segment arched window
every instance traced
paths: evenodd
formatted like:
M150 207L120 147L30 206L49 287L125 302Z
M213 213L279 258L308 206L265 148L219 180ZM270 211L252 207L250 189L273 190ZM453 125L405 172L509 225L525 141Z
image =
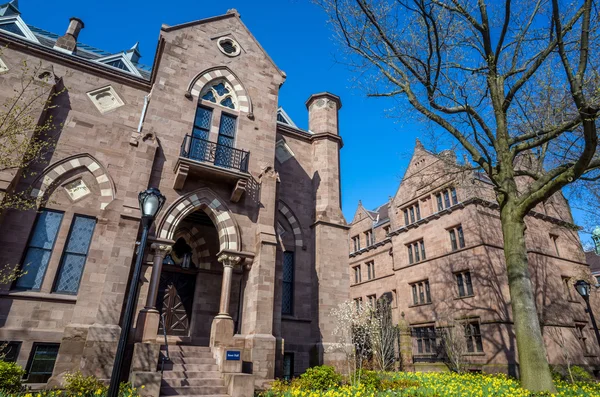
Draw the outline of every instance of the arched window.
M237 109L237 99L235 95L235 91L227 81L223 79L219 79L205 86L199 96L204 100L232 109Z

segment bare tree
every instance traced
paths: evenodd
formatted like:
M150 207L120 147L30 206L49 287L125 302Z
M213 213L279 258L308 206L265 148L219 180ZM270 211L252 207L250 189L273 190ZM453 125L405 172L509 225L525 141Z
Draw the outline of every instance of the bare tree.
M591 0L504 0L314 0L326 10L337 37L348 54L347 61L361 73L361 81L370 82L370 95L395 98L399 106L405 107L437 126L438 133L447 132L472 159L471 165L485 173L494 189L501 218L512 311L518 349L522 385L533 391L554 390L537 312L525 245L525 216L537 205L576 181L594 182L600 179L596 124L600 106L598 41L599 7Z
M467 344L464 324L454 318L450 318L446 323L444 328L439 328L439 333L441 337L442 347L446 357L447 364L452 371L459 373L464 372L466 367L464 356L467 352Z
M57 127L49 110L55 107L53 100L64 91L56 89L56 77L51 69L45 68L41 62L31 65L24 61L18 65L17 70L7 72L12 75L7 80L12 86L12 93L3 96L0 100L0 175L13 179L13 183L5 189L0 190L0 212L5 209L11 208L23 210L33 208L35 201L31 199L29 191L16 191L14 181L36 175L34 164L43 162L45 156L55 145L52 133Z
M570 379L571 383L575 383L571 369L572 365L572 358L568 348L567 341L563 333L563 328L554 327L550 328L548 332L552 340L559 346L562 357L567 369L567 373Z
M398 337L398 329L393 322L390 300L385 296L377 300L376 306L373 310L372 320L374 324L371 328L372 332L371 339L374 362L378 370L383 371L387 371L392 370L395 362L396 344Z

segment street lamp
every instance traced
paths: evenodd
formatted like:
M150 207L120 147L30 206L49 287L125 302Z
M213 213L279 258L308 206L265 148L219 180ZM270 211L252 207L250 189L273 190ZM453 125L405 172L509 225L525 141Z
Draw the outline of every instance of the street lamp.
M138 197L142 216L142 233L133 274L129 288L120 336L117 349L114 363L107 397L118 397L121 371L123 363L125 349L129 335L135 308L145 248L147 241L149 229L156 216L164 204L166 199L157 188L151 188L145 191L140 192Z
M590 317L592 324L599 346L600 346L600 333L597 326L592 310L590 303L590 292L591 288L590 283L584 280L579 280L574 284L575 288L581 297L585 300L587 307L587 311Z
M595 251L596 255L600 255L600 226L596 226L592 233L592 240L594 241L595 247Z

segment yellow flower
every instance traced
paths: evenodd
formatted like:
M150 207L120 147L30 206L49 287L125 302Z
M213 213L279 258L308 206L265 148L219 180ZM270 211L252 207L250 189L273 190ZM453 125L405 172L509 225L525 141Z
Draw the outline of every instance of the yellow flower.
M143 385L142 384L141 389L144 389L145 387L145 385Z

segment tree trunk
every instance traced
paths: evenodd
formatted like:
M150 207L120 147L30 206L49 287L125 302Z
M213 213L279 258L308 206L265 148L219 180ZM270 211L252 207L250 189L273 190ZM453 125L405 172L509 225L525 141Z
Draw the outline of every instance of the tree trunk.
M517 341L520 377L522 386L531 391L555 391L547 358L545 345L540 326L532 284L528 267L528 260L524 234L525 226L523 218L514 207L509 204L503 207L501 211L501 219L504 238L504 250L506 262L514 327Z

